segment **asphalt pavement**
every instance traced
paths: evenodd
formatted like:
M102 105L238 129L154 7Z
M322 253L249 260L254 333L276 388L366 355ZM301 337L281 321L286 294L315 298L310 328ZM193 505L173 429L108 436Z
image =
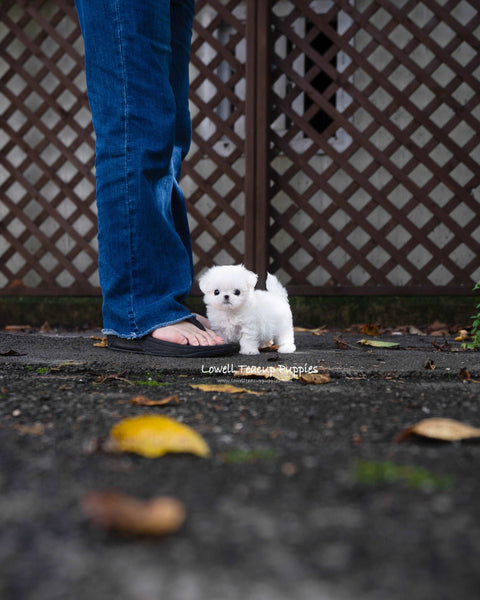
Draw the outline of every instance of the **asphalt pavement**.
M114 352L98 345L100 332L63 332L16 331L0 333L0 600L382 600L477 599L480 591L480 483L479 472L480 446L476 440L443 442L412 435L400 443L397 435L422 420L441 417L480 427L480 353L465 350L451 337L384 334L371 339L359 333L296 333L297 353L283 356L272 350L257 356L236 356L212 359L167 359ZM123 535L101 529L89 520L81 506L86 493L111 489L142 499L168 495L183 502L187 520L178 532L162 538ZM212 450L207 459L184 454L151 459L131 454L111 454L104 449L111 427L124 417L154 413L172 417L200 432ZM323 384L234 375L242 366L249 375L287 372L328 374L331 380ZM196 384L231 384L248 390L237 394L193 388ZM176 395L175 400L151 407L130 404L131 398L141 395L155 402ZM359 345L361 339L399 344L391 349Z

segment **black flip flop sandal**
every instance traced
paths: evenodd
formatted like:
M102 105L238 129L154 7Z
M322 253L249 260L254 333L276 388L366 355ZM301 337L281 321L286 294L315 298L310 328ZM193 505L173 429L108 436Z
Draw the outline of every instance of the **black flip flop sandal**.
M123 338L113 335L107 335L107 342L108 348L115 351L130 352L141 354L168 357L184 357L199 358L204 357L227 356L237 353L239 349L239 344L227 344L208 346L198 346L179 344L156 339L149 335L140 338L130 339ZM205 327L193 316L186 320L190 322L200 329L205 331Z

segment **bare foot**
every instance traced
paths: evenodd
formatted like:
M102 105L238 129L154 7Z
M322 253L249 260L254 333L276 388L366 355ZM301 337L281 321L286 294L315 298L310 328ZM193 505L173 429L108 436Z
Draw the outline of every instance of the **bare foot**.
M204 316L197 313L193 313L197 320L207 329L211 328L210 327L209 321L207 317Z
M184 345L204 346L224 344L224 340L209 329L203 331L188 321L182 321L177 323L156 329L150 334L156 339Z

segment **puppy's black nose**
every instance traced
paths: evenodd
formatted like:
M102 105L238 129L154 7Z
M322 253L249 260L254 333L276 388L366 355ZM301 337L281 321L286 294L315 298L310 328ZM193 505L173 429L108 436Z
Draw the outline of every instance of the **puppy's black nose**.
M224 294L224 299L227 300L229 299L229 295L227 293L225 296Z

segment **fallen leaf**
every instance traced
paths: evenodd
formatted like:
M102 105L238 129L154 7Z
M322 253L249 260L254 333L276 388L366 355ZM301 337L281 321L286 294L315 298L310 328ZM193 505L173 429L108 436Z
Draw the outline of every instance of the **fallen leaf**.
M408 331L409 334L412 335L418 335L422 336L425 335L421 330L414 326L409 326Z
M473 427L452 419L444 418L429 418L421 421L413 426L406 429L396 436L395 441L401 442L413 435L434 439L441 441L458 441L467 439L480 437L480 428Z
M431 343L433 347L437 350L441 352L445 351L449 351L451 348L451 346L447 340L444 340L444 342L441 346L436 340L433 340Z
M203 438L190 427L171 418L159 415L145 415L123 419L110 430L110 445L112 450L135 453L148 458L156 458L168 453L191 453L198 456L205 457L210 456L210 450Z
M21 435L25 435L42 436L45 432L45 426L41 423L38 422L31 425L23 425L17 424L13 426Z
M50 367L51 372L52 371L58 371L63 369L67 367L77 366L81 366L86 364L86 362L84 361L69 361L67 362L58 364L58 365L54 367Z
M120 373L116 374L113 374L109 375L99 376L95 378L95 383L99 385L104 383L105 381L110 380L117 380L125 382L131 385L135 385L133 384L135 383L126 378L122 376L123 374L124 373Z
M126 534L154 536L161 536L175 533L183 525L186 515L184 506L179 500L169 497L159 497L148 500L142 500L114 491L92 491L84 495L81 502L82 508L87 517L96 525L102 528Z
M322 326L314 328L294 327L294 331L297 332L305 332L310 333L317 336L323 335L325 334L327 330L325 325Z
M390 349L399 347L399 343L393 342L388 342L377 340L372 340L362 339L357 342L357 344L372 347Z
M10 350L3 352L0 353L0 356L6 356L4 357L13 356L24 356L27 354L17 352L17 351L10 349Z
M466 381L471 380L471 375L469 371L464 367L460 369L459 373L459 377L461 380L462 381Z
M460 369L459 373L459 377L462 382L466 382L467 381L473 383L480 383L480 381L473 379L469 371L468 371L465 367Z
M8 325L4 327L5 331L8 331L19 332L28 331L32 329L33 328L29 325Z
M264 367L251 366L247 367L242 367L233 373L234 377L247 377L268 379L271 378L281 381L290 381L294 379L298 379L298 375L292 370L283 366L269 367Z
M102 347L100 348L108 347L107 338L108 337L98 338L93 337L90 339L94 339L99 340L92 345L95 347Z
M194 389L198 389L202 391L211 392L221 392L233 394L240 393L246 393L256 395L263 395L265 392L258 392L239 387L229 384L189 384Z
M469 339L469 334L467 330L463 329L462 329L458 331L458 336L453 339L456 341L461 341L461 342L465 341Z
M429 359L427 359L424 364L423 367L424 369L429 370L435 370L435 363L433 360Z
M51 328L49 322L47 321L46 320L40 328L40 332L44 333L48 333L51 332Z
M379 335L379 326L377 325L370 324L366 324L361 327L359 332L364 335L373 336L375 336Z
M299 380L303 383L308 384L313 384L320 385L325 384L331 381L331 377L329 373L305 373L299 376Z
M276 345L272 343L268 343L259 348L260 353L274 352L278 351L278 345Z
M447 324L439 322L440 321L436 321L427 327L430 336L445 336L449 335L449 328Z
M345 350L353 346L346 342L343 337L342 334L340 334L333 338L333 340L336 346L340 348Z
M151 400L144 396L140 395L136 396L129 401L130 404L144 406L161 406L166 405L172 402L179 403L180 401L178 395L171 395L167 397L160 400Z

